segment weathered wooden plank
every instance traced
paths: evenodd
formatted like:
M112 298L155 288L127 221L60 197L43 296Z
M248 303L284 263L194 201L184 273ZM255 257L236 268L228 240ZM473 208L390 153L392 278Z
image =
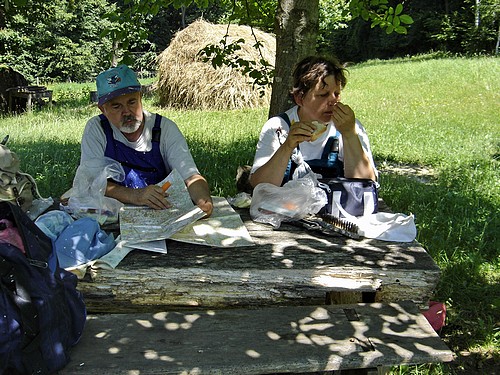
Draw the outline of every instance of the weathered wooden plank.
M360 241L348 239L341 236L331 237L301 230L291 225L283 224L280 230L273 230L268 226L251 221L247 211L242 211L242 217L257 246L234 248L214 248L171 241L167 241L168 253L160 255L134 250L119 265L115 270L98 270L79 283L79 288L84 294L90 312L102 312L156 311L170 307L212 307L309 304L324 303L326 292L371 292L375 294L374 301L386 302L404 300L412 300L421 306L425 306L439 279L439 269L427 252L417 242L407 243L393 243L366 239Z
M258 374L325 371L354 368L367 368L400 364L452 361L452 353L443 343L412 302L403 302L399 304L368 304L336 306L307 306L252 309L200 310L186 312L165 312L150 314L118 314L90 316L81 341L72 351L70 364L60 374L174 374Z

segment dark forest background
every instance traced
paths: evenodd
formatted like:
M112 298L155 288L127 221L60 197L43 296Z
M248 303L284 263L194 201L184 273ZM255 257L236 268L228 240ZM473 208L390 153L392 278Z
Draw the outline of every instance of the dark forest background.
M134 59L128 61L137 71L145 73L155 71L156 56L168 46L175 33L201 17L214 23L236 22L232 1L222 0L211 2L208 8L200 9L194 5L177 9L171 6L160 10L155 16L143 15L133 24L124 24L114 15L125 8L124 1L96 0L64 0L42 1L27 1L28 6L18 6L14 3L4 2L0 7L0 67L9 67L22 74L29 81L79 82L88 81L97 73L108 67L125 53ZM377 27L373 28L361 18L352 20L345 14L349 0L320 0L320 29L316 52L323 54L334 54L345 62L360 62L372 59L385 59L431 53L441 55L458 55L469 56L498 54L500 6L497 0L409 0L404 3L405 10L414 20L406 35L394 33L389 34ZM251 25L269 32L273 30L275 0L263 0L256 2L264 13ZM125 28L127 37L120 40L116 38Z

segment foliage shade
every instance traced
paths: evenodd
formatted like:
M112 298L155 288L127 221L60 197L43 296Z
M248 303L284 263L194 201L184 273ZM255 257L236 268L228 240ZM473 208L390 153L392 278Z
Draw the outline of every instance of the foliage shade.
M277 0L241 1L220 0L214 1L193 1L186 7L180 6L187 1L163 1L168 7L151 7L150 0L138 2L148 9L148 14L135 14L125 23L120 15L130 8L130 1L86 0L63 0L26 2L21 0L11 1L0 4L0 63L12 67L34 84L37 77L44 81L87 81L111 64L122 59L139 71L156 71L156 55L166 48L176 32L199 17L215 23L238 22L251 25L269 31L274 30L274 15ZM335 54L343 61L359 62L374 58L385 59L435 51L454 54L493 54L498 37L500 10L496 0L481 0L479 27L475 26L475 0L449 0L445 2L436 2L432 0L413 0L404 4L404 12L410 14L414 22L409 26L405 35L394 33L387 35L385 31L364 21L362 16L353 20L348 11L349 7L363 2L356 0L320 0L320 32L317 49L320 54ZM141 38L146 33L150 34L144 43ZM397 1L388 1L386 6L391 7ZM394 14L398 13L398 7L394 7Z
M376 58L385 59L408 56L437 51L453 54L471 55L484 54L494 54L497 41L500 19L500 6L497 0L481 0L479 10L480 20L479 27L475 26L476 9L475 0L454 0L439 2L432 0L414 0L405 3L405 12L411 15L414 21L408 29L408 33L404 35L394 34L387 35L385 31L373 27L368 23L359 18L353 20L343 19L343 28L336 24L323 21L322 31L318 44L318 49L321 53L338 55L344 61L351 61L358 62ZM324 19L331 17L328 13L323 15ZM335 1L339 5L342 1Z
M500 193L499 154L500 125L497 106L500 101L500 65L497 58L432 58L428 56L418 56L413 58L384 61L370 61L350 67L349 82L343 93L343 101L354 108L358 117L367 129L381 174L381 196L395 212L414 213L418 231L418 239L430 253L443 271L433 299L445 302L447 307L447 324L439 334L459 357L453 363L440 365L404 366L393 370L397 374L468 374L477 364L463 361L478 358L486 373L495 373L494 360L499 357L500 285L499 229ZM43 195L57 197L70 187L79 159L79 143L86 120L99 112L88 100L92 84L57 84L52 87L56 106L21 115L0 117L0 134L10 134L9 146L20 155L22 169L35 177ZM260 129L267 117L267 108L219 112L209 111L180 111L158 108L154 97L147 97L146 107L176 120L187 139L200 170L208 178L213 195L228 196L236 194L235 180L237 165L251 164ZM398 164L415 166L433 172L424 179L390 172L389 166ZM474 353L467 357L460 357L461 352Z

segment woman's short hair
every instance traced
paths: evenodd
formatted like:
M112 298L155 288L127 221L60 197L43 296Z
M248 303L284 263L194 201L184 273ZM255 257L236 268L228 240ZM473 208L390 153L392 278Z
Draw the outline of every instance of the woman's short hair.
M313 56L309 56L297 63L293 72L293 85L290 94L293 100L294 94L300 94L304 95L316 85L320 81L326 85L325 78L328 76L333 75L343 89L347 83L346 75L347 71L343 65L335 58L330 58Z

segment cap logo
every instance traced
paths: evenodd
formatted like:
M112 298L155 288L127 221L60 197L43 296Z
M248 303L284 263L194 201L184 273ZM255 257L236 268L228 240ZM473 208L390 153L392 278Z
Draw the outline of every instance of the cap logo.
M107 78L107 82L109 84L107 85L114 86L120 83L121 82L121 78L116 74L112 76Z

